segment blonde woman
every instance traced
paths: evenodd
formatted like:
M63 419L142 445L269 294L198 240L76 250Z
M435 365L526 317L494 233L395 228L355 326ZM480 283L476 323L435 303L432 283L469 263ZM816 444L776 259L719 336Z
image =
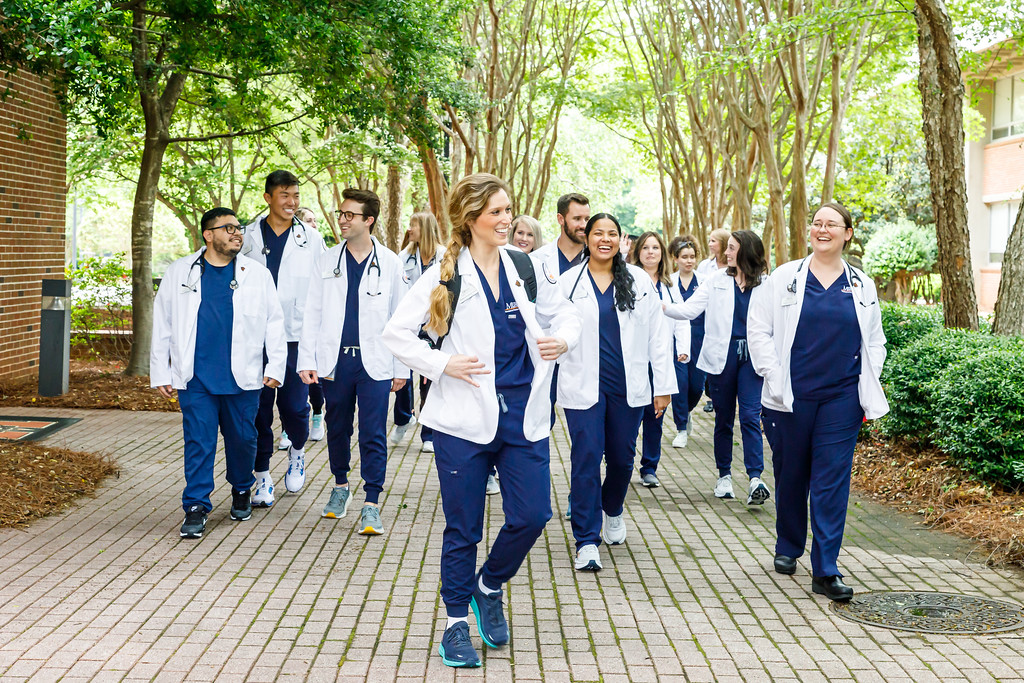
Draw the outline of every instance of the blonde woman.
M712 230L708 239L708 258L698 264L695 271L700 280L706 279L716 272L728 267L726 252L731 232L723 228Z
M402 261L406 279L409 284L415 283L428 268L444 256L445 248L441 243L440 227L435 216L427 211L412 214L399 256ZM414 394L412 376L405 387L397 393L394 406L394 422L395 426L390 438L392 445L400 442L410 427L414 425L413 408ZM433 452L433 431L428 427L422 425L420 433L422 452ZM430 386L429 380L421 377L419 381L420 389L420 404L421 408Z
M543 239L540 224L534 217L525 214L521 214L513 219L509 236L509 245L516 247L528 255L543 245Z
M423 423L434 429L435 457L446 524L441 556L441 594L449 617L438 652L448 667L478 667L481 661L469 637L468 608L473 607L481 639L490 648L507 644L509 633L502 606L502 585L513 577L551 516L549 452L549 388L554 361L576 343L581 329L580 317L558 288L557 277L536 277L530 261L506 246L512 217L509 186L491 174L475 174L463 178L452 188L448 207L453 227L445 256L415 283L382 333L384 344L410 367L434 383L420 416ZM485 480L492 464L500 474L505 520L480 571L476 569L477 545L482 538ZM430 336L431 344L419 337L421 326Z

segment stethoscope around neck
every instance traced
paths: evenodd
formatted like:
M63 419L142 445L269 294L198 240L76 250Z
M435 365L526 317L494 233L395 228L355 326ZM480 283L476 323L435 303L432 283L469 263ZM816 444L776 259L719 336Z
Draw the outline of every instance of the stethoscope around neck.
M200 252L199 256L195 260L190 266L186 282L182 284L183 290L188 291L193 293L197 292L197 286L205 271L205 261L204 257L206 250L205 246ZM239 286L237 278L237 257L233 257L231 261L232 269L232 278L229 284L230 290L237 290ZM199 278L190 282L192 271L198 266L199 268Z
M297 246L300 248L306 247L308 243L308 238L306 234L306 227L293 215L292 220L291 230ZM265 219L261 219L259 223L263 245L261 252L264 257L268 256L271 252L267 239L266 228L267 223Z
M851 266L844 260L844 269L847 275L851 288L862 288L863 282L859 275L855 272ZM809 256L802 259L795 273L791 282L786 288L792 294L797 294L797 288L798 276L804 265L811 257ZM858 296L858 300L861 305L867 305L861 300Z
M372 251L367 269L367 296L377 296L382 293L380 286L382 275L377 253L376 242L371 239ZM342 261L347 250L347 240L341 243L337 262L333 272L334 278L340 278L342 271ZM374 292L369 280L369 274L374 270L376 270L377 285Z

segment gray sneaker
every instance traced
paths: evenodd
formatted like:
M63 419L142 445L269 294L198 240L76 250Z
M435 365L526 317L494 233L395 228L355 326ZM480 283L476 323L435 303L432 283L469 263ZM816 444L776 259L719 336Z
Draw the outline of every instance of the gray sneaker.
M359 529L358 533L362 535L381 535L384 531L383 523L380 514L379 508L372 505L364 505L361 511Z
M655 488L660 486L660 481L654 473L648 473L643 476L641 482L644 487L651 488Z
M336 519L344 517L347 511L347 507L351 493L348 487L336 487L332 490L329 502L324 508L322 512L322 517Z

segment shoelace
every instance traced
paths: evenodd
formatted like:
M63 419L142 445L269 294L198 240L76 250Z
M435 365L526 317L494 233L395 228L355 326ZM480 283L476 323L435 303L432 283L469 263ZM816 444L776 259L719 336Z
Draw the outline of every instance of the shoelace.
M451 636L452 644L455 645L470 644L468 629L459 628L455 628Z

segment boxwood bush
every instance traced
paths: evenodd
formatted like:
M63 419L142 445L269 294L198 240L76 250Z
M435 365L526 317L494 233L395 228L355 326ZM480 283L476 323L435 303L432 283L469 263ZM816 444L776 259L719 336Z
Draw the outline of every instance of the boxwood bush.
M886 336L888 353L892 354L927 334L943 329L943 313L941 308L936 306L912 305L905 305L893 303L883 303L881 307L881 314L883 330Z
M951 456L965 469L983 478L1018 489L1024 486L1024 343L998 345L946 368L934 384L935 418L934 443Z

